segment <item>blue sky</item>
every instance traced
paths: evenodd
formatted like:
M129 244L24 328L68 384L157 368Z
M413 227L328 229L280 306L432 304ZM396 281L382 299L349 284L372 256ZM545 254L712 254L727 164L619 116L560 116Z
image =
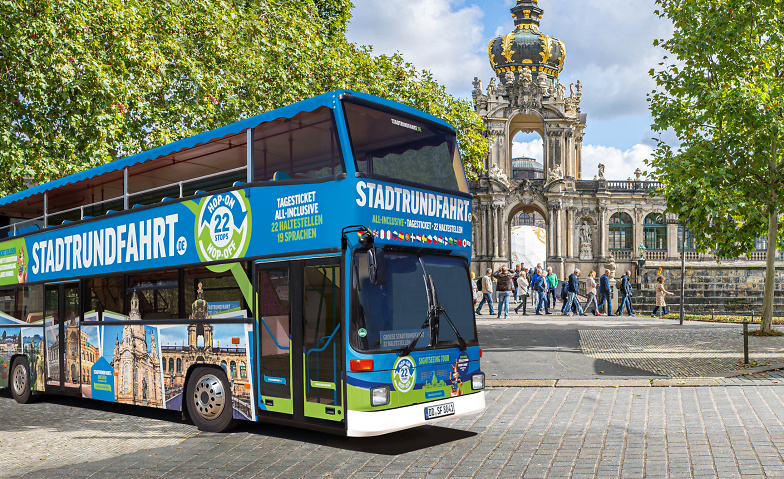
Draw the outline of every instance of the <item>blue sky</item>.
M598 163L604 163L614 179L626 179L638 167L645 171L644 160L652 150L651 118L647 108L646 94L656 87L648 72L661 61L662 51L652 46L653 38L668 37L672 26L654 15L655 0L539 0L539 5L544 11L541 27L542 33L564 40L567 53L564 70L558 78L566 85L579 80L583 83L581 110L588 115L583 151L583 178L593 177ZM377 54L398 52L420 69L428 69L454 95L470 99L473 77L479 77L485 86L494 74L489 65L486 52L489 39L512 32L513 22L509 9L517 2L513 0L356 0L348 35L349 41L372 46ZM515 156L541 157L541 139L529 136L514 144Z

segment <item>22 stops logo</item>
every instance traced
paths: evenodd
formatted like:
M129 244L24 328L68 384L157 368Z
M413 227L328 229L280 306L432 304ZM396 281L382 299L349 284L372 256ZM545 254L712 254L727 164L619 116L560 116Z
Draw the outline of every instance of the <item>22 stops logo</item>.
M251 228L251 217L249 203L241 190L206 197L202 202L197 220L195 233L198 253L202 261L215 261L233 259L242 257L247 250Z
M414 387L416 380L416 366L414 360L408 356L397 358L392 374L393 383L395 388L399 392L404 393L410 391Z

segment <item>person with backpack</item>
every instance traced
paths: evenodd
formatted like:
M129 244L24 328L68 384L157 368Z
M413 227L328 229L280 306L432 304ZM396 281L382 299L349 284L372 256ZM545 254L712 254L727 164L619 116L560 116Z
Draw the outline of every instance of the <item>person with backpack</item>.
M552 297L552 301L549 305L550 307L554 307L556 303L556 292L559 281L557 277L553 272L552 267L547 267L547 273L546 277L548 282L549 293ZM549 301L549 295L548 298Z
M625 305L629 316L636 316L633 311L631 299L632 295L631 283L630 279L631 271L627 270L625 275L621 278L621 282L619 286L619 300L620 304L616 315L621 317Z
M529 283L531 288L534 292L534 302L533 307L534 305L535 310L539 311L539 298L537 286L541 270L535 268L532 274L531 279Z
M607 316L614 316L612 306L611 292L610 288L609 275L610 274L609 270L605 270L604 274L600 277L599 284L599 289L600 301L597 307L597 310L601 310L602 306L607 302Z
M547 298L546 296L548 289L546 278L542 273L541 269L538 269L535 277L537 278L534 284L536 293L538 296L538 301L536 309L536 314L541 315L540 311L544 305L545 314L549 315L550 313Z

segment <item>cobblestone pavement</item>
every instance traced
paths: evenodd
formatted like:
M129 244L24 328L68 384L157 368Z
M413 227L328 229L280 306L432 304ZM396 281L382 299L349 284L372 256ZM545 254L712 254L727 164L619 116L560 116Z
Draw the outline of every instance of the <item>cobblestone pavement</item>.
M143 442L151 448L105 459L108 451L92 449L93 462L66 465L65 450L41 464L31 447L21 456L0 455L0 472L25 478L109 478L162 477L171 478L330 477L381 478L392 477L659 478L764 478L784 478L784 403L781 388L764 386L730 386L726 387L614 388L492 388L487 391L487 408L481 415L446 420L439 423L378 438L346 439L284 427L247 424L234 433L171 438L177 445L163 445L155 435L146 443L143 431L157 424L159 431L183 428L169 418L115 416L136 444ZM96 421L106 421L106 412L73 408L68 401L48 405L46 411L18 405L6 397L0 398L2 417L15 416L19 428L30 422L49 425L44 435L48 445L69 441L73 450L81 450Z
M199 432L193 426L180 422L178 413L148 408L118 405L97 401L48 396L42 401L25 405L16 404L6 389L0 392L0 476L14 477L26 472L48 467L87 462L126 454L148 448L157 448L177 444Z
M580 344L585 355L591 357L671 377L690 377L723 376L746 367L743 363L743 337L739 327L714 327L710 328L684 328L606 329L580 330ZM784 337L761 337L749 336L749 353L750 367L784 363Z

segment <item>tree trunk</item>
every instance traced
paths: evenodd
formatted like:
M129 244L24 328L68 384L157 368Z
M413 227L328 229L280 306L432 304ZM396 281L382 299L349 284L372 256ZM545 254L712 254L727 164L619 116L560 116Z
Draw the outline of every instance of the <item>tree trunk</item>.
M763 302L763 307L760 330L762 332L770 332L772 328L772 322L774 301L775 281L775 256L778 239L777 235L778 229L778 208L775 200L768 211L768 232L767 239L768 243L766 263L766 273ZM771 171L774 171L777 163L777 141L775 133L772 140L770 161L771 167Z

